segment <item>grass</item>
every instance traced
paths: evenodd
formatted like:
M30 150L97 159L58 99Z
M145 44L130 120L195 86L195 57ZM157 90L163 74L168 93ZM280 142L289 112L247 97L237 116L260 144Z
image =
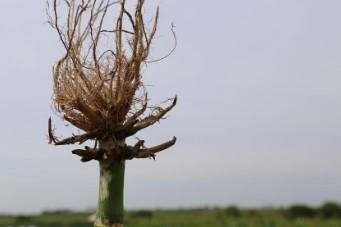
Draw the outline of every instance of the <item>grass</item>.
M250 212L244 211L236 217L228 216L224 209L198 209L194 210L151 211L127 212L125 227L341 227L341 219L334 218L330 219L312 218L298 218L294 219L286 218L278 212L272 211L264 211ZM36 216L0 216L0 227L12 227L16 226L25 227L31 226L44 227L89 227L93 225L87 221L90 213L59 212L57 213L47 213Z

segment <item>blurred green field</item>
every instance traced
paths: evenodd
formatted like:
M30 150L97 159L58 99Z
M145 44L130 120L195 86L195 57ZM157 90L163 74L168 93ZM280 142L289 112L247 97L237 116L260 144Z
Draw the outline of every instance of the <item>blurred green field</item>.
M181 210L138 211L132 212L127 212L125 216L125 226L128 227L341 227L341 217L324 218L318 217L298 217L292 218L285 215L279 210L246 210L240 211L227 208L225 209L219 209L203 209ZM88 227L92 226L89 220L91 213L69 212L52 212L34 216L8 216L4 215L0 216L0 227L58 227Z

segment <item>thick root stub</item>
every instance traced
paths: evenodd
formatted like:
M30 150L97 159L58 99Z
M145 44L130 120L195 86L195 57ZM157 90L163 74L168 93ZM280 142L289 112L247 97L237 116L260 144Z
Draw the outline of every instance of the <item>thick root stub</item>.
M152 147L146 148L144 145L144 140L140 140L133 146L128 146L124 143L117 145L112 148L90 148L86 146L85 149L76 149L71 152L76 155L81 157L81 162L87 162L93 160L101 161L108 160L116 161L129 160L136 158L151 158L155 159L156 154L172 146L176 143L176 137L173 137L173 139L164 143Z

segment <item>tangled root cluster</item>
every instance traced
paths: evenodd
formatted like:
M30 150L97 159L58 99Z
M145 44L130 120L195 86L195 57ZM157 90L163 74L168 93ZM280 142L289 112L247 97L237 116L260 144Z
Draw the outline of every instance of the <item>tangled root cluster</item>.
M155 107L149 116L142 117L148 105L147 94L142 83L141 70L142 66L148 63L149 52L157 27L159 15L159 9L157 8L152 24L148 30L144 22L142 11L144 0L137 0L134 12L130 13L127 9L125 0L118 1L106 0L65 0L60 2L53 0L47 9L53 12L49 17L49 23L57 32L66 52L64 56L57 62L53 70L54 92L53 100L57 111L62 113L64 119L87 133L83 135L75 136L59 142L52 134L50 122L49 127L50 140L57 144L67 144L79 142L95 138L100 139L108 135L120 139L130 136L140 130L153 124L162 118L176 103L176 97L167 108ZM59 11L62 6L66 8L67 16L65 21L60 22ZM113 23L108 23L107 18L113 18L108 14L115 9L119 13ZM176 42L175 34L172 30Z

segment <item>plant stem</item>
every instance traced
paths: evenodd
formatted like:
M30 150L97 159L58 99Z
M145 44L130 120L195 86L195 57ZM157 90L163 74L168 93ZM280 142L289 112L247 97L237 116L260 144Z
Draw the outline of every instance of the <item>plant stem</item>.
M114 160L106 161L99 161L100 172L99 195L98 200L98 204L96 214L95 227L123 227L123 220L124 208L123 204L124 188L124 179L125 161Z

